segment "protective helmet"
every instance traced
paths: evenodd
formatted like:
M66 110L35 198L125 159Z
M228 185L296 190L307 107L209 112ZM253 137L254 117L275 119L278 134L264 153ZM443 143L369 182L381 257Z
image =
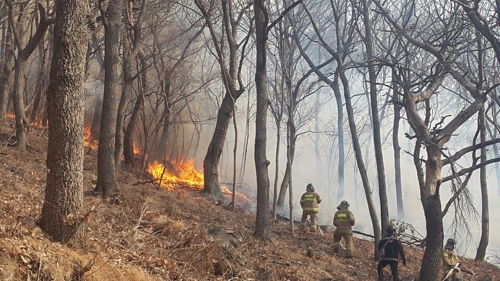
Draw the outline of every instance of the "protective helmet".
M390 234L391 234L395 232L395 228L391 225L389 225L386 230L387 230L387 233Z
M349 205L348 201L344 200L342 201L341 201L340 205L343 205L347 208L349 208L350 204Z
M309 183L306 188L307 191L313 191L314 193L315 189L314 186L310 183Z
M453 238L449 238L446 243L447 245L452 246L456 245L456 242Z

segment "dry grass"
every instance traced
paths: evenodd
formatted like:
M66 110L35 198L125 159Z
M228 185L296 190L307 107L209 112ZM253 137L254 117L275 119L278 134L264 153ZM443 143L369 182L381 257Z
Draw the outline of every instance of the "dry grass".
M359 239L355 240L356 251L354 259L347 259L331 250L332 233L328 231L323 235L317 234L299 233L292 238L287 222L272 222L272 240L266 242L255 240L252 235L255 221L254 214L241 210L233 212L191 190L179 188L170 192L150 183L135 185L148 180L138 171L120 171L119 184L124 199L117 205L89 195L84 198L85 211L96 208L86 227L85 235L76 239L71 246L51 242L36 225L43 201L46 172L45 164L46 138L42 131L29 133L30 145L27 152L21 152L7 145L7 137L0 138L0 280L376 280L376 263L372 258L372 242ZM464 265L478 273L474 277L466 276L467 280L500 280L500 271L487 263L465 260ZM400 274L403 280L414 280L418 274L422 250L407 248L408 267L401 267ZM96 152L88 150L86 156L84 181L87 193L93 189L96 178ZM11 134L12 129L4 126L0 130L5 134ZM313 252L312 258L307 256L308 247Z

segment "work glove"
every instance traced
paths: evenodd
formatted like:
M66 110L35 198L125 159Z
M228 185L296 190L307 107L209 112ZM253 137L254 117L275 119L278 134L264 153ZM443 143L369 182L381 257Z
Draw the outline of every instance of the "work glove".
M406 266L407 265L406 261L407 260L403 261L403 265Z

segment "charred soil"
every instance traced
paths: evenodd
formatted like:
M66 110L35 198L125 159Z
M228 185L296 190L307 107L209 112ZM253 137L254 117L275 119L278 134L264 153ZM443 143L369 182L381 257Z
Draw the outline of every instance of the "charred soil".
M43 203L46 177L46 153L47 133L42 129L32 129L29 135L29 145L27 151L21 152L8 144L9 134L13 131L11 122L1 127L0 154L0 280L376 280L376 270L377 262L373 260L373 242L355 237L355 258L347 259L344 252L334 253L331 246L333 232L315 233L297 231L292 237L289 224L285 222L273 221L271 225L271 241L254 240L255 214L242 205L232 212L224 202L211 200L186 187L178 186L173 190L167 190L152 182L149 174L135 170L120 169L118 180L122 196L119 201L112 201L93 196L91 191L95 188L97 152L87 148L84 168L84 183L85 187L84 208L89 215L83 234L68 244L53 243L36 224ZM463 265L477 274L473 276L465 275L465 280L500 280L500 271L491 264L464 259ZM418 248L405 247L409 266L400 266L400 276L402 280L416 280L423 252ZM388 267L385 276L390 276Z

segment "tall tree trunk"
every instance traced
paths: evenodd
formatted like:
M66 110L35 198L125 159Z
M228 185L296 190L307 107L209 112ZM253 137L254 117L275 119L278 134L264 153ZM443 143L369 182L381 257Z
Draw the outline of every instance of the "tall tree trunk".
M114 195L119 192L118 185L116 179L116 165L114 160L117 117L118 104L121 93L121 80L122 66L120 60L120 27L122 15L122 0L113 0L109 2L106 12L101 13L106 15L104 22L105 30L105 75L103 105L101 119L99 140L97 169L98 176L95 191L103 196Z
M42 230L50 236L54 241L67 242L78 230L81 222L69 220L68 216L72 214L76 215L81 209L83 204L83 174L84 146L83 142L84 120L84 100L85 46L90 35L88 20L91 16L87 0L55 0L55 10L57 15L54 34L53 54L51 66L50 82L47 94L50 125L48 130L49 134L47 156L47 184L40 218L38 223Z
M439 280L441 276L441 267L443 251L443 225L441 213L441 204L439 192L439 188L441 183L441 172L442 168L441 157L441 150L434 143L426 144L427 158L425 172L425 189L421 191L422 203L426 220L427 238L426 249L425 249L420 272L419 281L432 281Z
M287 150L287 168L290 172L290 175L292 175L293 165L293 161L295 148L296 138L296 130L295 126L293 122L293 116L289 116L289 119L287 123L287 141L288 145ZM288 179L289 193L289 212L290 224L292 236L294 235L294 231L293 208L293 189L292 187L293 177L289 175ZM295 109L290 108L288 112L294 112ZM293 104L290 106L294 106Z
M481 198L481 235L475 258L475 260L484 260L486 255L486 251L489 243L489 202L487 180L487 176L486 165L480 168L480 176ZM484 107L479 112L478 124L480 131L481 144L486 142L485 114ZM487 160L486 153L487 153L485 145L481 149L481 163L485 163Z
M344 196L345 184L345 155L344 132L344 124L343 106L340 88L339 85L339 77L336 73L333 82L330 86L334 93L336 103L337 111L337 120L338 142L338 152L339 156L338 165L338 178L337 197L337 201L342 201Z
M9 27L6 36L6 44L5 55L3 64L2 69L3 70L0 76L0 120L5 118L7 114L7 107L13 83L13 73L15 57L14 52L14 47L12 43L12 33Z
M377 87L377 77L374 62L375 60L373 47L372 24L370 16L370 8L371 0L363 0L363 17L365 32L365 44L367 55L367 63L369 79L369 90L371 111L373 126L373 134L377 172L379 195L381 214L381 226L384 231L389 223L389 212L386 187L385 172L381 139L380 124L380 119L378 110Z
M281 125L281 121L278 117L275 121L276 121L277 134L276 138L277 142L276 141L275 158L275 170L273 188L273 206L272 219L276 219L277 210L278 194L277 195L278 191L277 185L278 187L279 173L279 154L281 139L280 141L281 135L281 131L280 129Z
M402 106L400 105L399 96L398 86L395 78L392 83L393 89L393 104L394 108L393 131L392 138L394 158L395 182L396 195L398 218L400 220L404 220L405 218L403 199L402 185L401 178L401 148L399 142L399 128L401 116L401 110ZM393 77L397 77L394 68L392 72Z
M24 75L26 65L26 61L19 57L15 62L14 87L13 100L15 116L16 130L16 146L21 150L25 150L27 145L27 134L29 127L29 123L26 117L25 110L23 94L25 80Z
M139 124L139 119L144 109L144 95L146 94L148 86L147 79L148 74L147 69L147 65L144 56L140 55L141 65L141 88L139 91L139 95L137 99L128 125L125 132L124 141L124 152L125 164L130 167L135 166L134 159L134 148L133 141L135 137L135 133L138 122Z
M372 192L368 176L362 156L361 146L359 142L354 115L351 99L349 84L348 80L345 74L343 69L340 69L340 77L343 87L345 103L346 103L346 109L351 135L353 146L354 151L357 164L362 180L369 212L372 223L372 227L374 235L374 256L376 260L378 257L378 249L377 245L380 240L380 226L375 206L373 199Z
M170 111L171 103L170 105L171 85L170 78L167 74L164 81L163 81L165 97L164 101L165 111L163 115L163 122L162 133L156 150L159 156L161 154L163 159L166 155L166 152L168 139L170 128Z
M257 98L256 123L255 152L254 150L257 181L257 205L255 237L266 240L270 238L269 227L269 189L270 185L269 180L268 169L269 161L266 156L267 132L267 114L268 102L267 79L266 54L268 19L268 15L264 0L254 0L254 5L256 41L256 72L255 77Z
M96 96L94 102L94 108L90 131L91 129L91 133L90 135L92 139L99 139L100 135L101 118L103 107L103 100L100 96Z
M36 83L36 87L34 100L33 105L30 116L30 122L35 123L33 122L39 121L39 108L42 98L42 94L46 91L44 91L46 84L46 79L44 73L45 73L46 57L45 47L43 43L38 46L39 54L38 52L39 57L39 61L40 73L37 78Z
M132 75L132 67L133 61L129 61L128 56L125 56L123 62L123 80L122 91L118 105L117 114L116 132L115 143L115 150L114 155L115 163L118 170L121 160L122 150L124 147L124 135L125 113L126 107L128 100L131 95L132 84L133 80ZM129 52L130 46L129 41L126 35L126 30L123 39L123 47L124 53ZM123 151L124 155L126 153Z

